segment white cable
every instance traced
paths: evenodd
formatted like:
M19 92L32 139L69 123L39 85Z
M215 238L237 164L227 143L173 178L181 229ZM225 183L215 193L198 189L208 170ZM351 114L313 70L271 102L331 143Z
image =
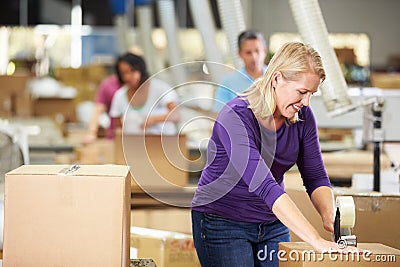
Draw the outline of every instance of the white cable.
M214 19L211 14L211 9L210 4L208 0L189 0L189 7L190 7L194 22L202 37L206 59L209 61L220 63L223 63L222 57L217 45L216 39L216 35Z
M161 25L164 30L166 34L167 39L168 53L170 66L174 66L182 63L182 56L181 50L179 44L179 37L178 32L179 28L177 24L176 18L174 0L164 0L162 1L157 1L157 5L159 13ZM185 72L183 68L177 67L171 69L174 79L177 84L181 84L187 81Z
M138 29L140 36L141 46L142 46L148 69L151 74L155 73L162 69L162 67L159 63L159 59L156 54L153 43L151 34L153 31L153 20L152 7L149 5L141 5L137 7Z
M119 54L122 54L127 52L129 48L130 45L128 39L128 31L129 27L128 26L127 17L123 15L116 15L114 18L114 23L117 37L118 49Z
M218 0L217 2L221 20L222 25L226 33L230 50L234 60L234 64L237 69L243 66L243 63L238 54L237 38L240 32L244 31L246 27L244 21L243 12L240 0Z
M333 48L329 42L328 32L319 4L317 0L289 0L295 22L296 22L299 32L305 43L309 44L318 51L321 56L326 74L326 79L321 86L321 91L325 106L328 112L335 110L337 114L339 109L343 109L352 104L350 99L347 94L347 85L342 72Z
M216 33L214 19L212 15L210 4L208 0L189 0L189 4L193 18L194 22L202 37L202 42L204 47L205 57L207 61L212 62L220 63L224 63L219 49L216 40ZM224 74L219 64L210 64L204 63L203 68L203 72L206 74L210 74L214 81L220 81Z

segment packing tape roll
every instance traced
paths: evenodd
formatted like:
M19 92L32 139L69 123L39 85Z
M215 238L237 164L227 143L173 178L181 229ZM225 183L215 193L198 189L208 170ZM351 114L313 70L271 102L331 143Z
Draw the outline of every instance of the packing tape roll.
M339 206L340 216L340 227L343 228L349 228L347 227L353 228L355 224L355 206L354 201L352 196L339 196L337 197L336 198L336 204L338 208Z

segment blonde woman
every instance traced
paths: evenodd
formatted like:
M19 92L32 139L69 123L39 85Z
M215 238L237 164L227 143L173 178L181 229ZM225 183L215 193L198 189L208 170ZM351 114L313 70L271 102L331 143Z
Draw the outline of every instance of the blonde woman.
M333 232L334 214L334 204L331 185L322 160L315 118L309 105L311 97L326 77L319 54L310 46L297 42L291 42L282 46L272 59L264 76L244 92L242 96L236 97L225 105L217 117L208 146L207 164L202 173L192 204L193 235L198 256L202 266L241 266L278 266L278 242L289 241L289 229L305 241L312 245L316 251L339 250L335 243L323 239L302 214L284 190L283 179L284 173L297 163L310 199L321 216L325 230Z

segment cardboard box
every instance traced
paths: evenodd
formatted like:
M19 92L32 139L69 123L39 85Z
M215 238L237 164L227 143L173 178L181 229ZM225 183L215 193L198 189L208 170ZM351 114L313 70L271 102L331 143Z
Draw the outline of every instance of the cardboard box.
M137 227L131 227L131 247L135 248L137 253L137 258L152 258L158 267L191 267L200 266L194 246L193 240L191 235L184 234L175 232L171 232Z
M79 68L60 68L58 67L54 69L54 74L56 79L66 85L71 86L77 89L77 93L76 100L77 103L84 101L93 101L95 98L97 90L102 80L106 78L109 75L105 67L101 65L90 65L88 66L83 66Z
M335 48L334 50L340 64L353 65L356 63L356 56L353 48Z
M328 240L332 240L332 235L324 229L321 217L314 207L306 192L302 190L290 189L285 189L286 192L295 203L302 213L324 239ZM304 241L291 231L290 230L291 241L293 242Z
M8 118L12 116L12 98L10 94L3 94L3 92L1 96L0 94L0 118L3 117Z
M15 115L17 116L21 116L28 117L32 115L33 111L32 99L30 93L28 92L23 92L15 97L14 101L15 109Z
M357 236L358 242L376 242L381 243L400 249L400 232L398 228L400 224L400 195L394 196L370 193L345 193L335 192L335 195L352 195L354 199L356 210L356 221L353 233Z
M351 180L352 175L355 173L373 173L373 151L366 151L356 150L354 151L342 151L338 152L322 153L322 157L327 171L330 178L345 178ZM380 166L381 170L384 170L390 168L390 161L386 154L382 154L380 160Z
M131 173L133 177L132 190L143 190L147 192L154 190L166 190L179 188L187 186L189 177L188 172L189 165L188 156L188 151L186 145L186 135L146 135L122 134L119 130L115 137L114 163L119 164L128 164L131 168Z
M131 226L146 228L150 228L148 226L148 214L149 210L145 209L131 209Z
M75 146L81 146L83 142L83 141L88 134L88 129L84 125L70 123L66 125L65 130L65 139L67 143L72 145Z
M110 164L114 163L114 143L112 140L104 139L99 139L94 142L86 145L79 146L74 148L76 158L76 162L83 164Z
M71 166L67 165L24 165L6 174L5 183L5 209L3 262L5 266L15 267L22 266L38 267L71 266L100 267L122 266L127 267L129 263L130 199L130 180L127 166L107 165L84 165L73 171L68 171Z
M371 83L373 87L376 87L386 89L400 89L400 74L398 73L382 73L375 72L371 73Z
M0 90L2 93L6 93L16 95L20 94L24 92L25 92L27 83L30 78L30 76L29 75L17 74L15 75L0 75Z
M9 117L16 115L19 116L27 116L31 115L31 108L30 95L27 89L27 83L30 77L29 75L21 74L8 76L4 75L0 75L0 91L2 96L0 98L0 116Z
M158 209L137 209L131 210L131 225L134 226L167 231L178 232L187 234L191 234L192 232L191 213L190 208L162 208Z
M370 266L379 267L379 266L386 267L391 267L398 266L400 259L400 250L395 249L378 243L362 243L358 244L358 247L369 252L361 255L349 254L346 255L342 254L328 253L322 254L314 252L311 246L303 242L281 242L279 245L279 267L315 267L319 266L340 267L366 267Z
M352 196L354 200L356 209L355 224L352 233L356 235L358 242L381 243L400 249L400 231L397 230L400 223L400 195L385 195L378 193L370 193L356 192L349 190L334 190L335 196L348 195ZM302 189L287 188L286 191L299 208L304 215L316 229L322 237L328 240L332 239L331 233L327 232L323 227L322 220L309 198L308 194ZM303 241L292 232L291 231L291 241Z
M76 115L75 108L74 99L66 98L38 98L33 100L33 116L51 116L59 121L58 116L62 116L63 122L76 122Z

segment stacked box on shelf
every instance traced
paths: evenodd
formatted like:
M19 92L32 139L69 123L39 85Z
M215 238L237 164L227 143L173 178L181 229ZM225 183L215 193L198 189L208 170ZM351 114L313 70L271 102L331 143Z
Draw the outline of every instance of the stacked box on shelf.
M171 232L145 228L135 227L131 227L131 246L137 258L152 258L158 267L198 267L200 266L194 246L193 240L191 235L184 234L176 232Z
M98 87L103 79L107 77L108 74L105 67L100 65L92 65L88 66L84 66L79 68L57 68L54 70L55 78L59 81L68 86L71 86L77 89L77 95L75 99L75 103L79 103L83 101L94 101Z
M30 116L32 112L31 97L27 88L27 82L31 77L27 74L17 74L13 75L0 75L0 117L25 116Z

